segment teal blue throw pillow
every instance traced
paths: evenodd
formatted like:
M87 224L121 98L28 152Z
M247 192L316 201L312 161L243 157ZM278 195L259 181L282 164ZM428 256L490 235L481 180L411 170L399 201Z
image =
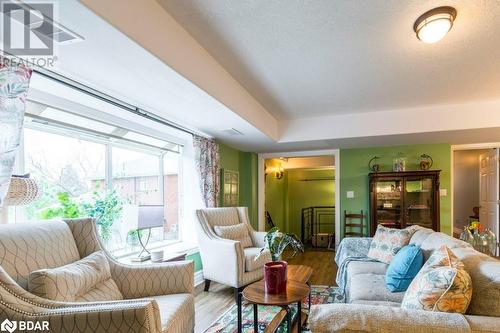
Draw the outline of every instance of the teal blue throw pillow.
M386 273L386 284L388 289L392 292L401 292L406 291L414 277L415 277L421 268L424 262L423 254L420 247L412 244L413 245L408 245L400 249L391 261Z

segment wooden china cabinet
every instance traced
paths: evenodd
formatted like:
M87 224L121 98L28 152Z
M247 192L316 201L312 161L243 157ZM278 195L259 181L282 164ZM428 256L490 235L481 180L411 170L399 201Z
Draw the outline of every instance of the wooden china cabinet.
M397 228L404 228L413 225L418 225L439 231L440 208L439 181L440 170L422 171L386 172L369 173L370 205L371 234L373 237L379 223L388 227Z

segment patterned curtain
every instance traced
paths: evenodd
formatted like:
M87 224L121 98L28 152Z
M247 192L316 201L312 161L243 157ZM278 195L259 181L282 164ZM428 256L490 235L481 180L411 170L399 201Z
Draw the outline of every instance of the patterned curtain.
M200 179L200 184L203 200L207 208L218 206L218 201L220 189L219 169L220 171L219 162L219 147L214 139L208 139L200 136L194 135L193 140L196 166Z
M20 141L23 123L25 108L25 102L32 72L28 67L21 63L15 63L4 57L0 56L0 209L4 204L4 200L8 191L17 151Z

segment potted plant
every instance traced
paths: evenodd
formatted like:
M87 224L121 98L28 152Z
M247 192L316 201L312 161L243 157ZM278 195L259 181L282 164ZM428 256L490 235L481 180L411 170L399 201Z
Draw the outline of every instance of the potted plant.
M102 192L94 192L91 202L83 204L83 209L87 216L95 218L97 224L104 244L107 245L111 237L112 227L113 223L121 217L123 206L122 202L115 190L100 193Z
M261 253L267 249L270 251L273 261L281 261L284 251L288 248L292 249L293 253L287 258L289 259L293 258L296 254L300 252L304 252L304 247L302 243L295 234L281 232L276 226L268 231L264 239L266 245L261 251Z
M283 253L287 248L291 248L294 252L288 257L290 258L294 257L299 252L304 252L304 247L302 243L295 234L281 232L277 227L270 229L264 238L265 246L256 258L256 259L266 250L270 250L272 261L264 264L264 279L266 292L270 294L277 294L286 292L287 272L287 261L281 261Z

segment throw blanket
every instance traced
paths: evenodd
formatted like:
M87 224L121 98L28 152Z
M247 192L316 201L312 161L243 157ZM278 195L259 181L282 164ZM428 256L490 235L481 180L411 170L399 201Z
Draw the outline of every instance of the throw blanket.
M338 268L336 279L337 284L339 287L339 291L342 295L345 303L345 289L347 282L347 266L352 261L377 261L367 257L372 238L364 237L353 237L351 238L344 238L339 245L335 258Z

